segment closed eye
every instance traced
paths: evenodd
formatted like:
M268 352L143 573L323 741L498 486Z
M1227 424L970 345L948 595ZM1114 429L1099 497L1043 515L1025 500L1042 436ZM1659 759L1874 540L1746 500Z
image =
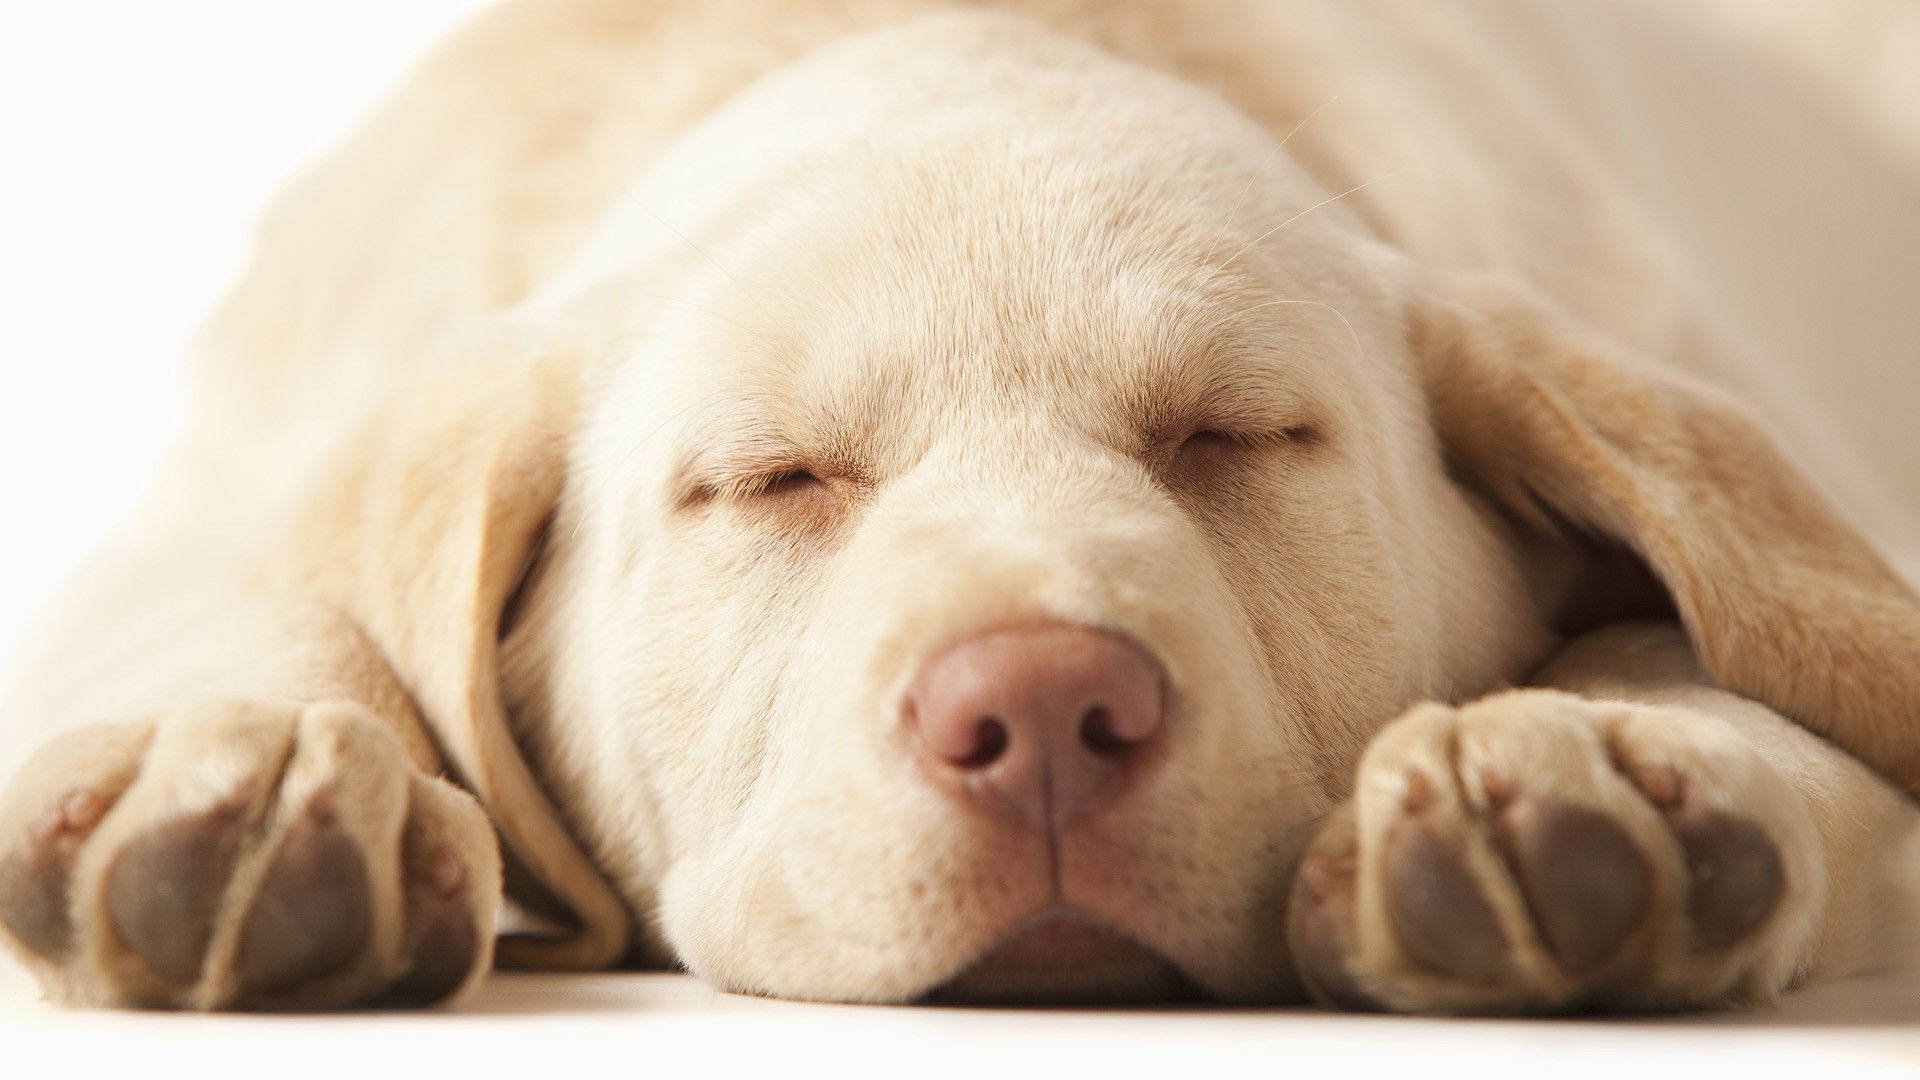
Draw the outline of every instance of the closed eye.
M1254 449L1292 445L1296 446L1311 445L1319 440L1318 430L1308 424L1298 424L1270 431L1245 431L1202 427L1191 431L1177 446L1173 454L1176 460L1184 455L1243 449Z
M1239 445L1239 441L1227 433L1208 429L1200 429L1189 434L1178 446L1175 452L1176 456L1192 451L1218 447L1224 448Z
M804 534L828 528L844 516L856 487L851 480L837 473L823 475L809 468L800 467L762 472L701 485L694 500L729 507L748 518L777 526L783 533L797 528Z
M737 482L731 495L736 498L765 497L780 498L806 494L813 489L826 487L826 481L808 469L798 468L746 478Z

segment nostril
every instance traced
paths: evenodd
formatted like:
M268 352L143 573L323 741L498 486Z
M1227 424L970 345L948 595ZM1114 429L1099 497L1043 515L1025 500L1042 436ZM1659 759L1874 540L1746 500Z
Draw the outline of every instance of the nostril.
M955 764L969 768L980 768L990 765L1004 754L1010 740L1008 729L1002 721L994 717L986 717L976 726L971 750L963 757L955 759Z
M1083 744L1095 754L1104 757L1118 756L1128 750L1132 743L1116 730L1113 716L1105 706L1094 706L1083 715L1080 726L1080 737Z
M920 767L937 783L979 808L1030 827L1063 826L1131 786L1128 781L1147 768L1167 716L1168 679L1157 659L1126 639L1104 631L1072 626L1040 626L994 631L951 645L923 663L901 699L902 733Z

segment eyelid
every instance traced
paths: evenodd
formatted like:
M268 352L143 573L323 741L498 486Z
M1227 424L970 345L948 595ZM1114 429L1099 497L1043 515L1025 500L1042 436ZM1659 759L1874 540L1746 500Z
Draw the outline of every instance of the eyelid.
M1213 425L1203 424L1195 427L1180 441L1181 446L1197 438L1209 438L1227 441L1243 446L1263 446L1289 443L1294 444L1310 442L1318 438L1318 429L1312 424L1296 423L1277 427L1243 428L1230 425Z
M796 473L812 473L809 469L795 465L756 466L742 465L708 470L690 465L679 470L670 488L675 506L682 508L715 501L738 501L760 494Z
M675 468L668 487L674 508L684 508L714 501L741 501L762 494L779 484L805 474L823 482L846 481L856 485L865 484L867 475L841 452L807 450L784 438L762 436L711 445L685 455Z
M825 478L812 469L804 467L791 467L783 469L766 471L727 478L709 485L712 497L737 500L752 498L787 483L809 480L823 483Z
M1276 380L1257 379L1247 373L1241 372L1215 379L1155 418L1160 432L1181 441L1199 432L1209 432L1243 441L1259 441L1299 434L1316 428L1328 412L1300 389Z

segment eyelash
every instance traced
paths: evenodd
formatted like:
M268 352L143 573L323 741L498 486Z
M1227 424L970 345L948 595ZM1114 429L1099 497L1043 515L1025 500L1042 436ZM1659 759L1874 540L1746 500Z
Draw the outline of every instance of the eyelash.
M1239 432L1202 428L1192 431L1175 446L1175 456L1197 443L1204 445L1226 445L1243 448L1258 448L1283 445L1307 445L1319 440L1319 432L1310 425L1301 424L1267 432Z
M749 476L715 485L710 491L712 495L722 499L745 500L795 490L813 484L821 484L826 482L811 470L798 468Z

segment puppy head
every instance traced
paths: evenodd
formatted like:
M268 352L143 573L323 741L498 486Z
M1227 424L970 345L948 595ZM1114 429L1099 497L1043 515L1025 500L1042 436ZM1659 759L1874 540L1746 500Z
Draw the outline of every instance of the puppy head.
M954 17L851 41L786 68L688 135L623 202L539 310L561 319L591 307L615 327L594 366L552 542L508 641L510 711L577 831L680 958L719 986L793 996L877 1000L953 995L1157 996L1194 990L1245 1001L1289 993L1280 911L1294 850L1338 796L1363 739L1409 700L1484 687L1538 652L1542 635L1497 529L1443 478L1381 251L1255 127L1205 93L997 20ZM1002 716L994 692L1046 696L1062 674L1024 652L1087 655L1068 715ZM1146 716L1114 746L1085 721L1098 708ZM935 670L966 669L960 681L1021 684L940 688Z

